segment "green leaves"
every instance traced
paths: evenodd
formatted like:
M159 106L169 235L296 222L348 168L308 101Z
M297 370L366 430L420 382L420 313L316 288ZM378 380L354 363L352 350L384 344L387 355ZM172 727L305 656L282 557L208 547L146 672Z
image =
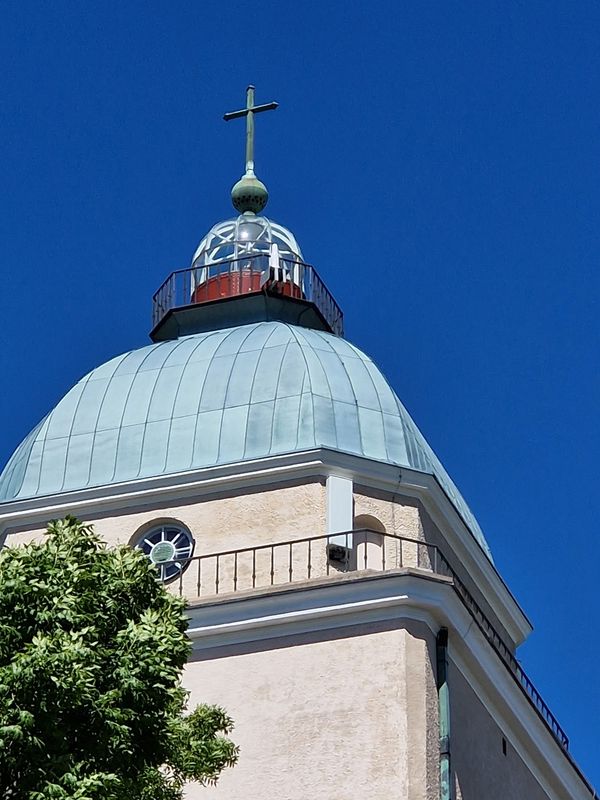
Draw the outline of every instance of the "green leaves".
M101 800L180 800L185 781L214 782L224 767L234 765L238 751L228 737L233 723L221 709L202 705L190 714L183 714L188 697L179 680L189 652L183 603L165 590L156 577L156 572L142 552L125 547L108 550L91 529L72 517L50 523L46 541L0 551L0 796L15 800Z

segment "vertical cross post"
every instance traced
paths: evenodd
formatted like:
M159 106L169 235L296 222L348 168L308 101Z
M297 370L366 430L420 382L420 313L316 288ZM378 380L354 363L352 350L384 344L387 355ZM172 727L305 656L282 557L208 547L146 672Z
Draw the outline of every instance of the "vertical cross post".
M246 122L246 171L254 171L254 112L252 109L254 105L254 95L255 87L251 85L247 87L247 98L246 107L247 111Z

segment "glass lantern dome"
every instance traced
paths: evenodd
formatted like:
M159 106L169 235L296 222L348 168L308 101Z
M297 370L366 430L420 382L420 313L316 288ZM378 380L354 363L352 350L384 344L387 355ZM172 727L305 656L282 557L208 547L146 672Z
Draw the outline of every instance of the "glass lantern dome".
M201 241L192 259L192 268L200 268L253 255L269 255L273 244L277 245L280 257L292 261L304 261L299 245L294 236L288 229L262 216L257 216L249 211L237 217L223 221L215 225Z

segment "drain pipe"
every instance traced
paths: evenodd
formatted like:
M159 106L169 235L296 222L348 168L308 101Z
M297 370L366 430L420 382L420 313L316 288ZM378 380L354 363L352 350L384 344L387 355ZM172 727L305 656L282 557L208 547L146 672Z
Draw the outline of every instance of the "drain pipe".
M448 632L447 628L441 628L436 638L438 704L439 714L440 769L440 800L452 800L451 762L450 749L450 704L449 689L447 680L448 666Z

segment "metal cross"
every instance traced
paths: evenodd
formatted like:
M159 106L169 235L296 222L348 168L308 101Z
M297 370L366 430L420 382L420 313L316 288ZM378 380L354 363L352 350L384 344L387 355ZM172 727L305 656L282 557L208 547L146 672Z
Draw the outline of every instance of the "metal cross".
M278 102L273 102L256 106L254 104L254 95L255 87L251 85L247 87L247 101L246 108L241 110L227 113L223 116L225 121L246 116L246 173L254 173L254 114L278 108Z

